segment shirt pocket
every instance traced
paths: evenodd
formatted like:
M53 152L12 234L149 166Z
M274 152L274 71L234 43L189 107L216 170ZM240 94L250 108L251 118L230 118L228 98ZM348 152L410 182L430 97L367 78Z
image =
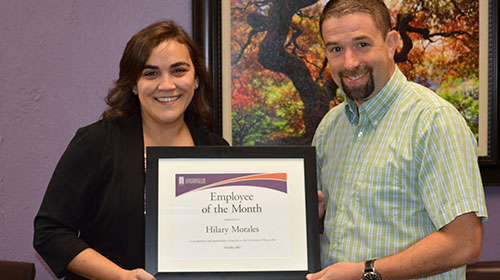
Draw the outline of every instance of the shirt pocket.
M391 223L396 223L399 215L403 192L398 181L396 169L389 167L381 167L375 166L369 168L364 172L360 173L357 181L356 181L359 200L360 214L364 216L368 221Z

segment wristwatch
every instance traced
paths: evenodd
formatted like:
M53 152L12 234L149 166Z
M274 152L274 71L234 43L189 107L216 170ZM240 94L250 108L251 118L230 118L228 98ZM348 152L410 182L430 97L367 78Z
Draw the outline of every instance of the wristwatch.
M375 259L373 259L365 262L365 265L364 272L362 280L382 280L382 276L375 270L374 265Z

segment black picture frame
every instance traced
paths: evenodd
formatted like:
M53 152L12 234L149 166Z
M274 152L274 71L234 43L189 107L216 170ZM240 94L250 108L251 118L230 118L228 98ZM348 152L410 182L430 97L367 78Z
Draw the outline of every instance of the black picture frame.
M221 10L221 0L192 0L193 37L195 41L203 50L207 57L206 61L213 80L215 92L213 97L214 117L214 129L217 134L222 135L222 48L221 19L222 15ZM488 0L489 10L490 13L488 27L488 69L489 73L488 86L488 140L488 156L483 156L478 158L482 178L484 186L500 186L500 167L498 146L499 117L498 110L500 101L498 95L498 3L494 0Z
M193 39L202 50L205 55L205 63L211 75L214 89L212 97L212 105L214 113L213 124L213 132L222 136L222 49L221 44L222 40L221 27L221 0L192 0L192 34Z
M145 269L159 280L164 279L273 279L289 280L294 279L305 279L305 274L320 271L319 248L319 233L318 200L316 188L316 157L314 147L301 146L273 147L268 146L264 147L200 147L147 147L146 198L146 262ZM214 272L196 272L190 271L158 272L158 237L159 211L163 208L159 205L159 163L160 159L187 159L191 160L202 159L223 159L228 160L257 159L262 161L280 159L298 159L304 163L304 182L305 212L306 222L300 226L306 231L304 236L307 236L307 270L279 271L254 271L250 268L246 271ZM294 204L290 208L298 206Z
M498 142L498 132L500 129L500 124L498 110L500 102L498 95L498 81L499 77L498 68L498 35L499 31L498 26L498 2L494 0L489 0L488 3L489 16L488 21L488 76L488 94L489 98L488 107L489 105L488 112L489 117L488 122L488 134L490 140L488 144L488 148L489 156L479 158L479 162L482 179L485 186L500 186L500 168Z

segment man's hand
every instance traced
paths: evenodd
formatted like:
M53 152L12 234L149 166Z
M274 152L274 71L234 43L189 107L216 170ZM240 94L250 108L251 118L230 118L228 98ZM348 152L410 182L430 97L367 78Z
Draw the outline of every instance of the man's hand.
M357 280L362 279L364 268L364 262L359 263L341 262L329 266L322 270L316 273L312 274L308 274L306 277L307 280L338 280L336 279L343 280Z
M321 221L324 217L325 213L325 199L323 194L322 191L318 190L318 210L319 218Z

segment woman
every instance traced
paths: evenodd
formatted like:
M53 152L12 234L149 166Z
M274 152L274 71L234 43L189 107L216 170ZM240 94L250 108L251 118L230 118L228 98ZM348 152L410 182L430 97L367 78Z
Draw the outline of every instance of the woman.
M144 270L144 203L145 151L147 146L173 146L228 145L225 140L209 131L212 113L207 99L212 88L200 52L186 33L170 20L152 24L134 35L127 44L120 62L119 78L105 100L109 107L103 114L102 120L78 130L59 162L52 177L35 221L34 247L44 259L58 277L64 276L68 279L155 279Z

